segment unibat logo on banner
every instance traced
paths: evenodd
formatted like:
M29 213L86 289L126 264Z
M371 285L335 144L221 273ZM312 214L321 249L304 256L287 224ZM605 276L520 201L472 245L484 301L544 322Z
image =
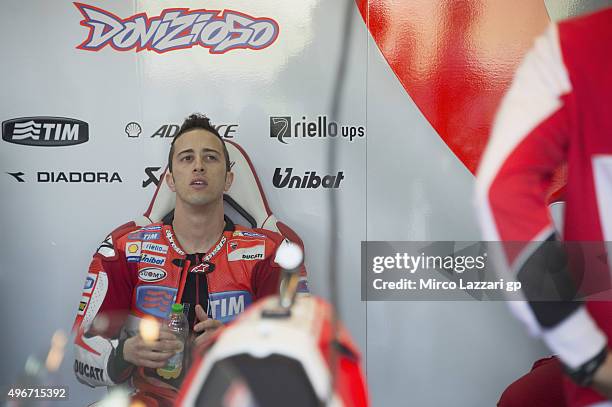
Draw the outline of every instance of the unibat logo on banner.
M293 168L285 168L285 174L283 175L280 168L276 168L273 177L273 185L277 188L313 189L319 188L320 187L330 189L338 189L342 180L345 178L343 170L334 175L326 175L322 176L318 175L316 171L306 171L304 176L296 175L292 175L293 171Z
M23 117L4 121L2 124L2 139L10 143L34 146L45 146L49 147L74 145L87 142L89 138L88 125L85 121L67 118L53 117Z
M181 49L190 48L197 45L209 49L210 54L220 54L237 49L246 49L261 50L274 43L279 33L279 27L276 21L270 18L256 18L240 12L227 9L223 10L210 10L200 9L191 11L187 8L166 8L157 16L150 17L145 13L140 13L124 19L100 8L80 3L74 3L85 19L79 24L89 29L88 37L83 43L77 46L78 49L93 51L98 51L108 45L118 51L127 51L135 48L137 52L147 50L160 53Z

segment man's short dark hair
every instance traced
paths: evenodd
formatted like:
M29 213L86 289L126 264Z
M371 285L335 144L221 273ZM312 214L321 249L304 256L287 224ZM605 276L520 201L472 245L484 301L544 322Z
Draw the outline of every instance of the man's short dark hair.
M230 171L231 167L230 165L229 154L225 142L216 128L211 124L210 120L206 115L198 113L194 113L186 118L172 141L168 159L168 167L170 172L172 172L172 160L174 152L174 145L177 139L185 133L195 129L202 129L214 134L221 141L223 148L223 154L225 158L226 166L226 171Z

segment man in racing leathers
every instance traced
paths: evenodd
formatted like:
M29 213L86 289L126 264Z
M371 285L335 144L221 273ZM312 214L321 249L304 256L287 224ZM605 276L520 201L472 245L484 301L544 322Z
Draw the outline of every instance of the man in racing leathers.
M170 357L182 349L182 345L170 331L162 328L156 341L146 341L139 332L139 324L144 317L152 317L161 322L169 313L172 303L184 304L189 325L195 337L190 343L196 347L224 323L229 322L255 300L278 292L280 268L274 261L274 254L284 238L278 234L264 229L249 229L234 225L230 219L224 216L223 195L230 188L233 178L226 146L206 116L190 115L173 140L169 155L169 171L164 181L176 195L176 208L160 222L140 228L130 224L122 226L109 235L96 252L91 263L74 327L76 334L76 358L74 367L77 379L91 386L112 386L129 380L137 391L134 398L150 405L171 405L186 370L185 365L178 377L168 377L160 369Z
M525 301L509 301L511 308L558 356L566 373L564 384L567 404L571 406L611 406L612 388L612 359L609 346L612 335L612 313L610 268L601 252L584 262L577 262L575 247L603 250L603 241L612 241L612 106L610 101L612 93L612 8L594 14L551 25L524 59L498 112L491 139L478 172L477 190L482 229L486 240L505 242L498 256L491 257L506 271L512 271L524 287ZM568 167L565 218L563 237L571 251L560 245L546 206L546 196L554 171L565 162ZM536 296L535 285L547 281L560 292L580 293L588 299L583 303L565 295L553 298ZM522 405L537 405L527 395Z

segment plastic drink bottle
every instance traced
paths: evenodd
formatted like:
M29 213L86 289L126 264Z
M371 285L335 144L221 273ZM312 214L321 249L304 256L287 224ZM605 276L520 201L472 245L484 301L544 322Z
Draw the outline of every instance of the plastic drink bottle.
M157 374L166 379L171 379L178 378L181 373L183 366L184 347L188 334L188 328L187 321L183 312L183 304L172 304L171 312L166 322L166 323L169 328L183 344L183 349L169 358L165 366L157 369Z

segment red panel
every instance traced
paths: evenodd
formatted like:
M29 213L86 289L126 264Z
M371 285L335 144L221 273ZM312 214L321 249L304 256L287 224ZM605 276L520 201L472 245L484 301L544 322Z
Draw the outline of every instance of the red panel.
M509 85L514 71L535 37L544 31L549 19L543 0L369 0L356 0L368 28L385 58L412 99L445 142L470 171L474 173L488 138L493 118L501 98Z

